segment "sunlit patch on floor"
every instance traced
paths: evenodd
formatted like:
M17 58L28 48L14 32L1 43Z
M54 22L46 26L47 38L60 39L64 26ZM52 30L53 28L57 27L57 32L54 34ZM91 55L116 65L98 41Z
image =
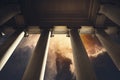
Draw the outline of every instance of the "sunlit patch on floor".
M50 43L49 50L48 59L47 63L46 70L45 80L61 80L59 79L63 80L67 80L71 78L73 80L72 78L75 78L74 73L75 72L74 69L74 64L73 60L72 51L70 39L69 37L66 37L66 35L55 35L55 36L51 38ZM66 78L65 76L66 74Z
M103 48L101 44L97 38L97 37L90 34L80 34L80 36L84 45L89 57L96 57L100 54L104 53L106 51L105 48Z

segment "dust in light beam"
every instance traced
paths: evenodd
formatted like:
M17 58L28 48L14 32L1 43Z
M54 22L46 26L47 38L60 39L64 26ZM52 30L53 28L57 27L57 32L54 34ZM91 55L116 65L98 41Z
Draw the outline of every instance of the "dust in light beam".
M53 53L51 54L55 53L53 54L59 53L63 56L68 58L72 60L73 65L71 65L71 72L74 72L74 64L72 50L71 44L70 37L66 37L66 35L58 34L59 35L55 35L55 36L51 38L49 48L49 53ZM86 50L89 57L98 57L96 56L100 54L104 51L106 50L101 46L101 45L97 38L92 36L91 34L81 34L80 36L84 45Z
M69 37L66 37L66 35L55 35L55 36L51 38L50 45L50 49L54 50L55 51L60 51L62 56L67 56L68 58L72 58L72 54L69 53L72 53L72 49L70 39ZM105 49L104 49L99 41L96 36L94 36L90 34L80 34L81 40L82 38L83 45L84 45L88 55L89 57L93 56L91 57L95 57L105 51Z

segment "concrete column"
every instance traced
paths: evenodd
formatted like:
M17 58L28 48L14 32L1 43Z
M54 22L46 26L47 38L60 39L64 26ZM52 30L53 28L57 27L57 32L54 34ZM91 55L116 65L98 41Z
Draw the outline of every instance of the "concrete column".
M115 5L105 4L106 5L101 5L99 13L102 13L103 14L114 22L120 26L120 7L119 7Z
M44 77L46 64L48 51L48 46L50 38L51 31L50 33L49 30L43 30L41 33L41 35L38 41L34 52L30 60L30 62L29 62L24 74L22 80L44 80Z
M19 13L20 13L20 10L18 5L8 5L6 6L2 6L4 7L0 8L0 27L2 25L10 19Z
M116 44L118 43L113 42L109 35L103 30L96 30L96 35L99 40L105 49L107 50L108 54L111 58L118 69L120 70L120 45Z
M80 38L79 33L77 29L71 29L70 31L70 35L71 41L73 52L73 56L75 65L76 73L76 80L96 80L96 77L92 66L90 62L86 51L84 47Z
M17 46L20 42L24 36L25 32L21 30L19 30L17 31L10 36L0 47L0 72L4 66L14 51L15 50Z

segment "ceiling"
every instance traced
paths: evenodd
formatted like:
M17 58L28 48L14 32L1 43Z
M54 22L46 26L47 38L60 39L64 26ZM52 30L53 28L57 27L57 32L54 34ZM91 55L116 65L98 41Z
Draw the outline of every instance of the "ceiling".
M68 28L75 27L80 28L78 27L85 26L83 27L87 26L86 28L89 26L93 26L97 28L104 28L110 26L118 26L106 17L105 16L98 13L99 9L101 4L109 4L120 5L119 2L119 0L1 0L0 3L0 9L1 9L8 5L12 5L16 4L20 6L20 11L22 12L13 17L3 24L2 24L0 29L10 28L14 28L15 29L20 27L24 27L31 30L31 32L35 33L40 28L52 28L56 26L67 26Z
M22 7L23 14L25 18L27 24L30 25L44 25L46 26L50 24L51 25L92 25L94 20L96 16L97 8L99 6L95 5L97 4L96 0L26 0L22 6L23 8ZM96 13L91 13L94 11Z

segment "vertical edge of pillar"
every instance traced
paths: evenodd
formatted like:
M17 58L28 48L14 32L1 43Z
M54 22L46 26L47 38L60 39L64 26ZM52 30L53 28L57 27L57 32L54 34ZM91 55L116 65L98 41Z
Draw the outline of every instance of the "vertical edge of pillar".
M99 40L102 45L106 50L108 55L109 55L116 66L120 71L120 54L119 49L120 51L120 45L119 45L113 41L112 40L108 34L103 30L96 30L96 36Z
M20 6L16 4L12 5L14 4L10 5L8 5L3 7L3 8L0 9L1 16L0 17L0 25L2 25L10 19L21 12L20 10Z
M50 31L48 30L43 30L41 33L41 35L38 41L35 49L30 59L26 69L23 75L22 80L43 80L44 76L46 63L48 51L48 47L50 35Z
M119 6L108 4L103 4L105 5L101 5L99 12L100 13L102 13L103 14L114 22L120 26L120 15L119 17L120 12L119 8L120 8Z
M70 34L71 42L73 51L73 55L76 71L76 80L96 80L96 76L93 68L91 63L90 62L86 51L83 44L81 39L80 38L79 33L77 29L71 29Z
M49 31L47 45L46 43L46 48L44 57L43 61L42 68L40 75L40 79L38 80L44 80L45 71L47 62L48 53L49 45L50 41L51 31Z
M11 56L14 51L24 36L25 32L23 31L17 32L16 30L16 32L11 35L13 36L9 36L11 37L6 41L5 40L5 45L4 42L0 49L1 54L0 57L0 72L8 60ZM9 42L10 39L10 44ZM4 48L2 47L5 46ZM17 36L14 36L15 35ZM13 37L14 37L14 38L13 39ZM7 43L8 43L8 44L7 45ZM4 50L3 51L3 49L4 49Z

